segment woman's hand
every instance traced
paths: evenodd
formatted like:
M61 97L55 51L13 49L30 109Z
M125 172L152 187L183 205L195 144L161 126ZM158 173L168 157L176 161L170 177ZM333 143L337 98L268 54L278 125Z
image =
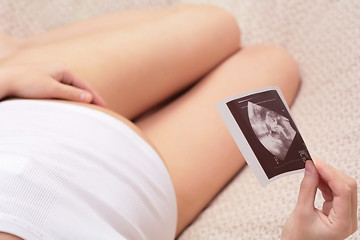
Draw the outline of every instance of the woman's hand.
M53 63L49 64L39 64L6 66L5 68L0 68L0 100L6 97L33 98L55 98L87 103L93 103L101 106L105 106L104 100L96 93L94 89L78 76L59 63Z
M306 161L304 178L301 184L297 203L295 208L288 220L287 220L283 229L282 239L321 240L335 240L344 239L354 233L358 229L357 220L357 186L356 181L352 178L347 176L343 173L319 160L315 159L316 168L311 160ZM325 201L321 211L314 207L315 196L317 188L319 188Z

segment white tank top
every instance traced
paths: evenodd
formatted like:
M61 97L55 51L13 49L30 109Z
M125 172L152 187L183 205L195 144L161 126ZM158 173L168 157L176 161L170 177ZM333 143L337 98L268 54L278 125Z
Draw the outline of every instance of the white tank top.
M9 233L28 240L49 239L107 239L143 239L166 240L175 238L177 211L175 194L169 174L158 154L138 135L124 123L106 114L89 108L62 103L36 100L13 100L0 103L0 231Z

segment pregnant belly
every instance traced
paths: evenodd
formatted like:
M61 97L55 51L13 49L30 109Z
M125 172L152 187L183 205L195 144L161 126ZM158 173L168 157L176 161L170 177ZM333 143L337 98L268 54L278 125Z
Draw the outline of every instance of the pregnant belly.
M59 102L68 104L72 104L81 106L97 110L113 117L124 123L128 126L134 131L148 143L158 154L165 164L165 163L161 155L155 146L147 136L131 121L119 114L111 110L97 105L85 103L76 102L64 100L48 99L38 99L36 100L48 101ZM10 101L13 99L8 99L10 100L6 100L6 101Z

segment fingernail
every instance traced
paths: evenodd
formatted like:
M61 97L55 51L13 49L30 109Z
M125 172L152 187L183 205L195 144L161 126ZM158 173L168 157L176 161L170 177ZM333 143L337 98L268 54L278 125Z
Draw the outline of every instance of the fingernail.
M311 175L312 171L313 171L313 167L310 165L312 165L311 160L307 160L305 163L305 175Z
M328 169L327 168L327 164L320 160L321 159L314 158L314 163L316 167L316 168L320 168L324 170Z
M313 161L315 165L321 164L320 160L316 158L313 158Z
M85 101L89 98L89 94L85 92L83 92L82 94L81 92L80 99L81 101Z

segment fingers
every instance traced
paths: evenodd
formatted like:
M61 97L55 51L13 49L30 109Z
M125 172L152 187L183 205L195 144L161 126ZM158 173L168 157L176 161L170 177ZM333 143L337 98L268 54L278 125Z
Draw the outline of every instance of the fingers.
M319 183L318 187L322 193L322 195L325 201L332 201L333 199L333 195L332 191L328 185L324 181L321 177L320 175Z
M350 224L351 229L351 233L357 230L357 185L355 180L336 169L317 159L314 160L319 174L323 180L326 185L331 189L333 197L332 209L330 210L328 218L331 223L336 225L340 225L346 228Z
M58 82L54 82L54 84L55 84L53 89L50 93L50 98L55 98L68 100L73 101L89 103L92 101L93 97L90 93L84 90L68 85L63 84Z
M104 107L106 106L104 101L96 91L87 83L74 73L65 69L63 71L63 78L61 82L63 82L70 85L86 90L92 94L93 98L92 100L94 104L96 104Z
M353 234L356 230L357 232L358 227L358 223L357 210L358 209L357 204L358 204L357 197L357 185L355 180L355 184L354 189L355 187L356 191L353 191L352 200L352 208L353 208L352 213L352 217L353 223L352 228L352 232Z
M7 90L0 93L0 98L7 96L26 98L56 98L88 103L93 103L105 107L105 102L91 86L78 76L69 70L61 63L40 63L38 64L31 64L8 67L6 72L7 78L11 79L11 87Z
M357 231L358 227L358 223L357 210L358 209L357 204L358 204L357 197L357 192L356 190L353 195L352 201L352 205L354 210L352 212L353 225L352 232L353 230L352 234L353 233L356 231ZM357 191L357 183L356 185L356 189Z
M312 161L308 159L305 163L305 172L304 177L301 183L297 202L296 207L302 211L313 211L314 209L314 205L315 197L319 181L319 176L315 167Z
M52 69L51 76L56 80L62 83L69 85L71 85L77 88L85 90L92 95L92 102L97 105L105 107L106 105L104 101L100 96L89 84L74 73L66 68L63 64L54 64ZM65 98L69 100L79 101L83 101L87 102L88 97L83 95L84 99L82 99L82 100L78 98L77 100L71 99Z

